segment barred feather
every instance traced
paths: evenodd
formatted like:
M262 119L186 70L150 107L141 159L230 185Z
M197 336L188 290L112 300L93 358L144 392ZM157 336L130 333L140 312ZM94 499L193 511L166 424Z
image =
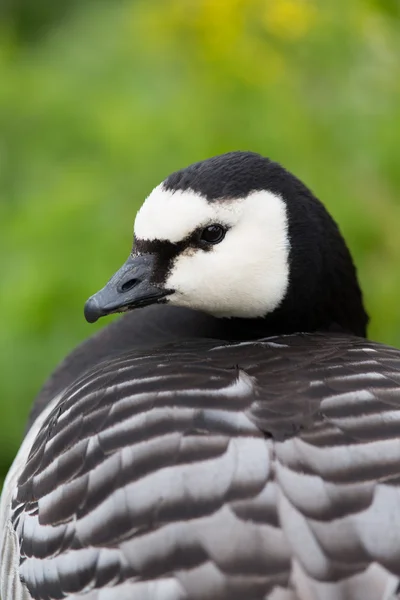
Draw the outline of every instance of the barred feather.
M268 599L275 600L342 599L379 600L393 599L400 574L400 351L361 339L342 335L298 334L245 343L187 342L163 345L147 356L127 352L87 372L47 408L39 417L19 455L2 502L2 526L7 525L2 548L2 600L55 599L66 597L90 600L201 600Z

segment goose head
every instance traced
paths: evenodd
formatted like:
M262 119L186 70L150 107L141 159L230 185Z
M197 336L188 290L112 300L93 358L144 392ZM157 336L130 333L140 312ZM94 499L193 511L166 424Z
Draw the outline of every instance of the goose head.
M363 306L361 293L351 256L336 224L323 205L303 183L277 163L252 152L230 152L192 165L170 175L149 194L137 214L134 226L134 246L129 258L102 290L90 297L85 306L85 317L90 323L107 314L126 311L156 303L165 303L204 312L219 318L244 319L263 319L271 333L283 333L337 329L364 336L368 319Z

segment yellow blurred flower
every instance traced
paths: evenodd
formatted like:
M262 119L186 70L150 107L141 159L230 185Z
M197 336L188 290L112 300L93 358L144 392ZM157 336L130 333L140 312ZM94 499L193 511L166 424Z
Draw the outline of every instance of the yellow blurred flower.
M274 35L288 41L295 41L305 36L314 25L316 18L316 6L309 0L264 0L264 9L262 15L263 22L267 30Z
M282 0L205 0L159 0L153 4L140 3L141 10L141 28L146 31L147 40L156 52L170 52L173 47L178 54L183 51L190 59L198 61L219 76L225 74L251 84L259 85L263 82L273 82L282 74L285 68L283 54L264 33L283 35L289 41L298 37L311 23L313 12L306 1ZM137 22L137 8L133 13Z

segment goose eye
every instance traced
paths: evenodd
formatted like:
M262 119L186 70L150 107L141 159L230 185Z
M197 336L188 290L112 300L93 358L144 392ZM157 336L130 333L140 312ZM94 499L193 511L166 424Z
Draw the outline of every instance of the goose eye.
M217 244L221 242L225 237L226 231L221 225L213 224L203 229L201 233L200 238L202 242L206 242L208 244Z

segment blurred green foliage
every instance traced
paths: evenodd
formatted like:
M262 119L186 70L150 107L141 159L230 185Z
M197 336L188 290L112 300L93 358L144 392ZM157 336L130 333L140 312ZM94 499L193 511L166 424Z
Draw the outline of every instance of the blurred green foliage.
M2 320L0 342L0 477L5 473L19 445L27 413L36 392L59 359L96 328L85 323L82 313L84 300L103 284L129 253L134 214L148 192L171 171L208 156L233 149L253 149L278 160L304 180L326 204L337 219L355 257L371 318L370 337L400 346L400 237L398 229L400 221L400 26L397 1L361 0L139 0L58 3L42 0L3 1L0 7L0 311Z

